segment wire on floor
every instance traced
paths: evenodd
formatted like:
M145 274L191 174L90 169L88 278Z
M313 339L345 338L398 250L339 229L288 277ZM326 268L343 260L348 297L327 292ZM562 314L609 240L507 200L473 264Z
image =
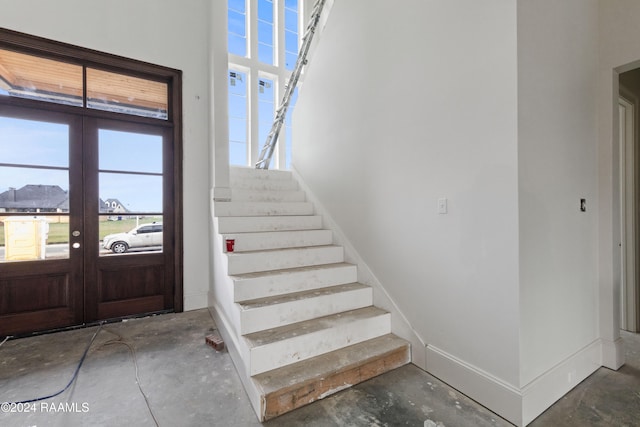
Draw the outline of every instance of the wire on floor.
M0 347L7 341L11 338L13 337L11 336L6 336L4 340L0 343Z
M86 347L82 356L79 362L71 379L65 387L59 391L55 393L48 395L36 398L14 402L12 403L18 404L22 404L36 402L44 400L58 396L64 392L73 384L77 377L80 369L85 361L87 354L90 348L102 327L102 322L97 329Z
M103 343L96 349L99 349L108 345L120 344L126 346L129 351L133 361L135 369L135 374L136 382L140 392L144 399L147 406L149 412L156 426L159 427L159 424L151 408L150 403L147 396L142 388L141 383L139 376L139 370L137 360L137 354L135 348L130 343L126 342L122 336L111 330L105 328L105 331L115 335L117 339L110 340Z

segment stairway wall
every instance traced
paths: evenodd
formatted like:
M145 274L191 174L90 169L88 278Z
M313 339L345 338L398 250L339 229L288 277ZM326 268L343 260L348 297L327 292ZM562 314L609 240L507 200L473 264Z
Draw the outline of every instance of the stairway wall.
M305 76L294 115L293 167L340 229L422 341L427 344L423 357L428 370L518 424L521 420L519 381L519 303L517 125L517 19L515 3L501 1L479 2L467 1L441 2L408 1L400 7L387 1L336 2ZM438 214L437 208L439 198L448 198L448 214Z
M294 168L293 173L300 187L306 194L308 200L314 204L316 213L322 217L324 228L332 230L335 244L344 247L346 262L357 265L358 275L358 281L373 288L373 304L391 313L391 332L411 343L411 362L422 369L426 370L426 354L424 350L426 344L419 335L393 299L355 248L339 225L331 216L329 212L313 193Z
M293 166L331 216L423 341L451 359L464 361L470 367L487 373L493 382L518 386L519 380L517 137L517 91L516 8L511 2L437 2L409 1L400 7L387 1L336 2L305 76L294 115L294 135ZM443 197L448 198L448 215L437 214L437 200Z

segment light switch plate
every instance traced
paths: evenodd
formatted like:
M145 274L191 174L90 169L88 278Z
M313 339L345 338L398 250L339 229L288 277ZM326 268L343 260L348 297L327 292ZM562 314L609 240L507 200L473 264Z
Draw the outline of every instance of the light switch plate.
M448 203L447 198L439 198L438 201L438 213L441 214L447 214L448 212Z

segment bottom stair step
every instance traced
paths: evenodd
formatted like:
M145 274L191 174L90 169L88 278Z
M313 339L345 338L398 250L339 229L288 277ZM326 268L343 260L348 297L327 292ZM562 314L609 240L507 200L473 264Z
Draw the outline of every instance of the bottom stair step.
M409 342L390 334L369 340L287 366L253 376L252 378L261 394L261 422L283 414L379 375L409 363L411 358Z

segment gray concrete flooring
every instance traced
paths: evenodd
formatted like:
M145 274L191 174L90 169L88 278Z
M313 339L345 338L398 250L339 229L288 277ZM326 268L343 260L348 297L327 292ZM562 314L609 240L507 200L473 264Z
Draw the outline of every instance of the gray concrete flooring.
M104 325L90 348L76 381L68 390L56 397L27 405L13 405L10 409L21 412L0 412L0 426L259 426L227 351L218 352L205 344L204 337L216 328L207 309L192 312L157 316ZM268 422L263 426L409 426L426 427L511 426L508 422L413 365L408 365ZM98 327L87 328L8 341L0 347L0 402L26 400L55 393L69 382L86 347ZM581 426L640 426L640 336L624 333L627 346L627 365L617 372L600 369L533 422L532 427Z

